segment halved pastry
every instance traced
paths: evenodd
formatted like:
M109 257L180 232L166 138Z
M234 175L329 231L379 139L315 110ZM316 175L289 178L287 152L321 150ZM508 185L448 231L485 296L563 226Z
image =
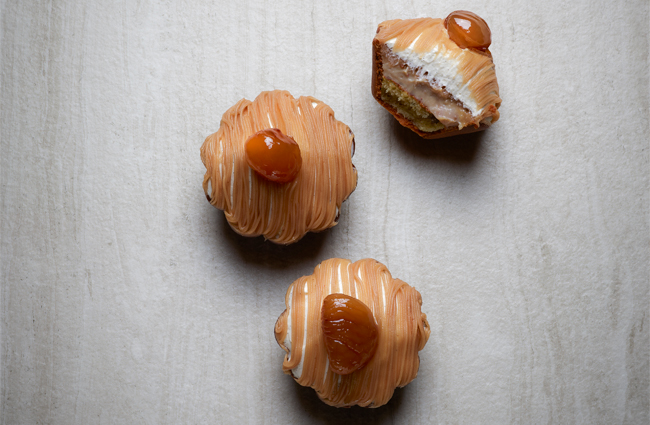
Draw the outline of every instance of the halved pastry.
M290 285L285 298L286 308L275 324L275 336L278 343L287 353L283 363L283 371L291 375L300 385L312 387L324 402L335 407L347 407L355 405L366 407L378 407L387 403L392 396L395 388L405 386L416 377L419 366L418 352L423 349L430 335L430 330L425 314L421 312L422 299L419 292L401 280L393 278L385 266L375 260L366 259L355 262L343 259L330 259L319 264L312 275L302 277Z
M379 25L373 43L373 66L372 93L376 100L383 106L404 126L409 128L424 138L431 139L482 130L498 120L501 101L492 56L488 48L491 41L491 34L486 22L471 12L457 11L451 13L445 20L428 18L385 21Z
M276 90L261 93L253 102L244 98L223 114L219 131L207 137L201 149L201 158L207 170L203 182L203 188L210 203L223 211L230 226L238 233L245 236L263 236L270 241L280 244L289 244L297 241L310 231L322 231L337 224L341 205L357 186L357 172L351 160L354 150L354 136L348 126L335 119L333 110L324 103L312 97L294 98L289 92Z

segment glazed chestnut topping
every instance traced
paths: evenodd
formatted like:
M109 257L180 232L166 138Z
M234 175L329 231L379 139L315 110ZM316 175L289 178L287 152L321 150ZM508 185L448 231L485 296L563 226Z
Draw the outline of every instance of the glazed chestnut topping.
M282 183L286 183L295 179L302 165L302 160L299 147L295 140L289 136L284 134L277 128L270 128L258 132L254 134L246 141L245 146L246 158L250 167L263 177L273 182Z
M331 294L324 298L321 313L321 324L329 360L329 366L332 371L340 375L349 374L363 367L373 356L377 348L378 328L371 311L364 303L357 299L344 294Z
M474 13L460 10L450 13L444 22L444 26L448 31L450 39L456 43L460 48L473 48L482 51L486 51L491 43L491 32L486 22L480 17Z

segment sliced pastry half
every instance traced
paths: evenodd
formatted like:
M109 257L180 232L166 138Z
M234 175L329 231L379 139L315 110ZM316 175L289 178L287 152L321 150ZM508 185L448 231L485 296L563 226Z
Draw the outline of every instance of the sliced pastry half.
M424 138L432 139L483 130L498 120L501 101L492 55L488 49L491 36L488 26L481 18L471 12L455 11L444 20L428 18L386 21L380 24L373 42L373 66L372 93L376 100L383 106L404 126L409 128Z

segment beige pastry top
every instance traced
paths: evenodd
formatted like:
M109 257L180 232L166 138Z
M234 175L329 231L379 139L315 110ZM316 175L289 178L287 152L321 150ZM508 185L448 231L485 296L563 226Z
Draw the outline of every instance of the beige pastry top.
M353 263L345 259L329 259L316 266L313 274L296 280L289 288L286 295L286 309L279 318L275 327L275 338L287 353L283 363L284 373L291 373L300 385L313 387L326 404L338 407L357 405L371 407L378 407L387 403L392 396L395 388L404 386L416 377L419 366L418 351L424 348L430 334L430 329L425 314L421 312L422 301L419 292L404 282L393 278L385 266L373 259L365 259ZM330 370L321 327L321 307L325 296L335 293L342 293L358 299L368 306L372 312L379 330L375 354L364 367L347 375L339 375Z
M405 64L414 69L413 74L405 77L413 78L417 77L427 79L436 87L443 89L462 104L474 117L473 122L478 122L490 116L492 123L498 121L499 115L497 110L501 102L492 55L489 51L482 52L475 49L461 48L450 38L442 19L421 18L420 19L392 20L380 23L375 39L382 45L386 45L399 62ZM385 58L385 62L391 62L390 58Z
M210 203L224 212L228 222L235 231L246 236L256 236L261 235L275 243L287 244L299 241L308 231L321 231L337 224L340 205L351 193L357 185L357 173L351 161L354 148L354 137L348 126L336 120L331 108L319 100L305 96L295 99L288 91L276 91L262 92L253 102L243 98L223 115L219 130L206 139L201 149L201 158L207 170L203 182L203 188ZM291 182L282 184L271 182L260 176L248 166L245 155L244 144L249 137L258 131L269 128L277 128L294 139L299 145L302 158L302 166L296 178Z

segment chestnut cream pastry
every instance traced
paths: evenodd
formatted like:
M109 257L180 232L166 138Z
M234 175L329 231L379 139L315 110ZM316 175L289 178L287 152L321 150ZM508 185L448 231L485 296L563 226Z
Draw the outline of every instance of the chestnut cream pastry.
M404 126L409 128L424 138L431 139L482 130L498 120L501 101L492 56L488 48L491 42L491 33L485 21L472 12L457 11L451 13L445 20L428 18L386 21L380 24L373 42L373 67L372 92L377 101L383 106Z
M293 98L287 91L262 92L253 102L244 98L223 114L219 131L206 138L201 150L201 158L207 170L203 182L203 188L210 203L223 211L230 226L238 233L245 236L263 236L270 241L280 244L289 244L297 241L310 231L322 231L337 224L341 204L357 186L357 172L351 160L354 150L354 136L348 126L336 120L331 107L312 97Z
M373 259L365 259L353 263L345 259L329 259L317 266L312 275L302 277L290 285L285 298L286 308L275 324L275 336L278 343L287 353L283 363L283 371L291 375L300 385L313 387L321 399L330 406L341 407L357 406L378 407L387 403L392 396L395 388L405 386L416 377L419 366L418 352L423 349L430 335L430 330L425 314L421 312L422 299L419 292L404 282L393 278L385 266Z

